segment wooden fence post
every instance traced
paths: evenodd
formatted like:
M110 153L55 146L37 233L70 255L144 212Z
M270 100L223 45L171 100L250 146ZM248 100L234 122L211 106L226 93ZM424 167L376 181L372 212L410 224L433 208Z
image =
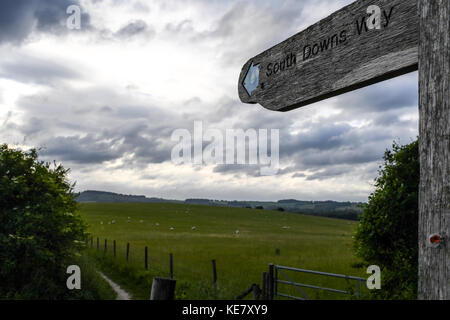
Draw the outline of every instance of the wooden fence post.
M217 277L216 264L216 260L212 260L212 267L213 277L214 291L215 295L217 292Z
M273 264L269 264L268 283L268 300L273 300L274 298L274 266Z
M129 261L129 255L130 249L130 245L131 244L127 243L126 254L126 261Z
M255 300L259 300L261 294L261 290L258 285L254 284L252 290L253 288L253 299Z
M148 270L148 248L146 245L145 250L145 270Z
M268 300L267 295L268 289L267 291L268 283L268 274L267 272L263 272L262 277L262 291L261 296L262 300Z
M114 240L113 243L113 252L115 258L116 256L116 240Z
M99 239L97 236L97 250L99 250Z
M164 278L159 278L157 277L153 279L150 300L173 300L174 298L175 288L176 284L176 280Z
M173 279L173 273L174 275L173 268L173 255L171 252L169 256L170 262L169 260L170 264L170 279Z
M418 299L446 300L450 299L450 185L450 56L450 17L450 0L419 0L419 72L419 144L420 166L419 209L419 231L418 235L419 249L419 268ZM430 247L429 238L433 234L438 234L443 238L443 242L436 248Z
M106 254L107 250L107 239L105 239L104 247L104 251Z

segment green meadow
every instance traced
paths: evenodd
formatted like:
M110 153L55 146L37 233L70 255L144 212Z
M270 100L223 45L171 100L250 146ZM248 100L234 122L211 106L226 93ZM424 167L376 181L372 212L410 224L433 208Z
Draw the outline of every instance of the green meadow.
M274 211L252 209L161 203L80 203L80 210L94 240L92 249L88 249L88 253L96 262L98 268L133 295L133 299L149 299L152 277L169 277L169 253L173 253L174 277L177 281L176 299L233 299L254 283L261 285L262 271L268 271L268 263L285 266L364 277L367 277L352 249L352 234L357 222ZM345 280L286 271L287 276L297 282L346 290L355 290L356 284ZM312 299L348 299L352 296L309 289L303 289ZM278 288L279 292L299 296L296 288L280 284ZM211 260L217 260L217 291L214 291ZM149 270L144 269L144 249L147 245L149 256ZM130 258L126 261L126 243L130 243ZM116 258L113 254L113 239L117 243ZM96 248L96 237L100 238L100 250ZM107 238L107 252L103 249Z

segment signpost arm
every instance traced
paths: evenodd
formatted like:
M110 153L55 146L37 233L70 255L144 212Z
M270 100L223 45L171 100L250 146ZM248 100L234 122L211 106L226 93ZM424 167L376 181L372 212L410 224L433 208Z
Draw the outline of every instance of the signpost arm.
M450 47L449 43L450 35L450 0L419 0L418 5L420 20L419 61L419 143L420 165L419 211L419 262L418 299L450 299L450 229L450 125L450 112L449 108L450 94ZM429 238L430 234L439 234L442 238L438 247L430 247Z

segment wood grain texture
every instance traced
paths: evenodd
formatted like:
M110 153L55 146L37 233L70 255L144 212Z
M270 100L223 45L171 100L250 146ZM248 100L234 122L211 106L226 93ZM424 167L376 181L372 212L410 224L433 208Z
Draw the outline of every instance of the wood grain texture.
M418 295L419 299L450 299L450 181L450 112L449 108L450 94L450 47L449 43L450 35L450 2L446 0L419 0L420 29L419 60L419 131L420 167L419 212L419 278ZM440 234L446 238L445 243L438 248L431 248L427 246L428 236L435 233Z
M418 27L417 0L359 0L345 7L310 27L249 60L243 67L239 78L238 89L240 100L245 103L258 103L268 109L278 111L287 111L410 72L417 70L418 62ZM259 85L250 95L242 84L252 63L259 66ZM381 29L366 29L368 17L367 8L371 5L377 5L381 10Z

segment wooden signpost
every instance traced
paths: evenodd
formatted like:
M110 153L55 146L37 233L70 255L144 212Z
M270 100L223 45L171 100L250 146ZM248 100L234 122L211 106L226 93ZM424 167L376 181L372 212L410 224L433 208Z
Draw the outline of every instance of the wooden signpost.
M418 290L420 299L450 299L450 132L450 0L419 0L420 33L419 50L419 141L420 169L419 208L419 276ZM432 234L439 234L440 241L435 248L429 241Z
M418 33L417 0L384 0L374 1L360 0L349 5L294 36L252 58L244 66L239 77L239 97L243 103L258 103L268 109L278 111L287 111L416 70L418 65Z
M287 111L407 73L419 69L419 135L420 161L419 218L419 270L418 299L450 299L450 109L450 0L358 0L292 37L250 59L243 67L238 82L239 97L243 103L258 103L268 109L276 111Z

